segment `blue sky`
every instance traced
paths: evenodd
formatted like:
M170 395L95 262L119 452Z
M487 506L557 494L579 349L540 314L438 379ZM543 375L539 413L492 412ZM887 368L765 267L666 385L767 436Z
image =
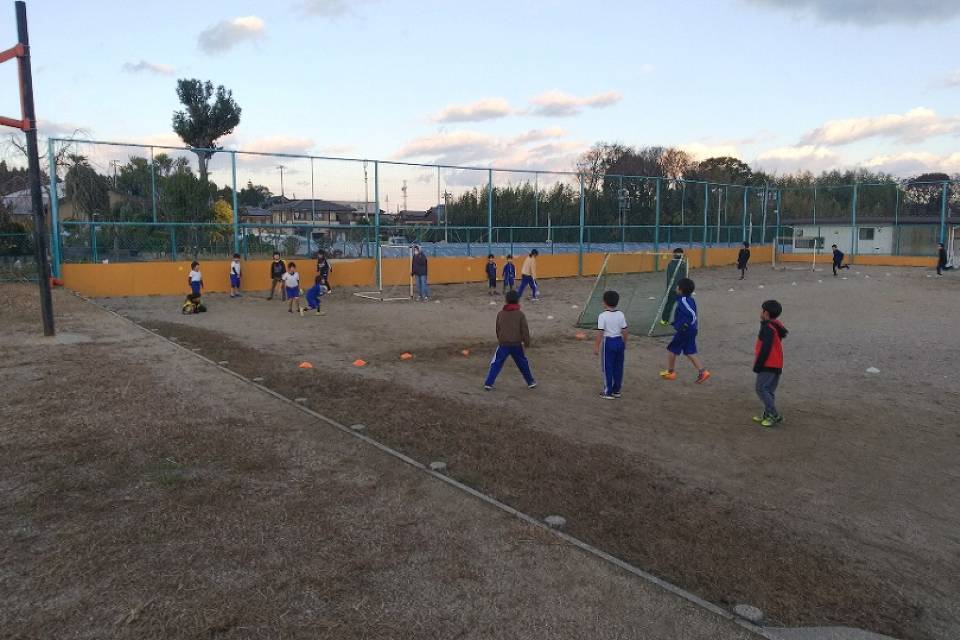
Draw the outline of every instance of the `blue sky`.
M177 77L207 78L230 88L244 111L240 127L224 144L231 148L514 167L570 170L577 154L597 140L680 146L697 156L734 155L767 170L823 169L861 165L903 174L938 169L960 174L960 61L955 54L960 4L954 0L731 0L672 2L539 2L490 0L480 3L384 0L279 0L272 2L76 2L33 0L29 3L38 114L47 133L60 134L80 128L91 138L178 145L170 129L171 114L177 107L174 86ZM13 91L2 92L1 112L13 116L19 108ZM16 86L12 63L0 67L1 86ZM12 44L14 34L11 11L5 32ZM276 168L266 161L241 173Z

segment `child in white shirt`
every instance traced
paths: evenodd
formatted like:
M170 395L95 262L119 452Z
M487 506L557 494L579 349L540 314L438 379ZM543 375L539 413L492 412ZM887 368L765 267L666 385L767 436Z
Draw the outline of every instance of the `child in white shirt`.
M283 276L283 282L286 292L286 296L289 302L288 308L288 312L293 313L293 305L296 303L298 313L303 317L303 309L300 304L300 295L301 291L300 284L300 275L296 270L296 263L290 262L287 266L287 271Z
M231 261L230 280L231 290L230 297L240 297L241 275L241 271L240 254L234 252L232 263Z
M622 311L617 310L620 296L617 291L605 291L603 296L604 310L598 317L598 325L594 353L600 356L600 362L604 380L604 385L601 397L605 399L621 398L621 391L624 366L625 348L628 335L626 319Z

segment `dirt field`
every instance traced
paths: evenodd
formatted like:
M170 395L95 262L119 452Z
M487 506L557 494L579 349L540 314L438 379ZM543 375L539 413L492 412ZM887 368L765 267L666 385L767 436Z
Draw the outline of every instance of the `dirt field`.
M509 364L491 394L482 390L496 311L481 285L434 287L437 303L376 303L338 291L324 299L325 317L296 317L279 301L211 296L207 315L183 317L176 299L146 298L103 301L164 334L176 335L285 394L306 397L321 410L347 422L366 421L375 436L421 459L446 458L454 475L532 514L563 513L576 535L718 603L752 602L784 624L848 624L907 638L953 638L960 628L956 593L960 592L960 504L953 496L960 443L956 414L960 399L954 381L960 347L947 324L960 313L960 280L928 278L920 269L863 268L835 279L828 272L774 271L758 265L741 284L733 270L695 271L702 321L701 350L714 376L705 386L693 385L693 368L683 362L677 382L663 382L655 375L663 360L664 340L636 339L629 345L624 399L614 403L599 400L599 372L589 343L575 341L571 328L591 284L588 280L545 281L543 302L525 305L535 342L528 355L541 387L529 392ZM785 306L787 364L779 396L786 425L766 431L750 422L757 409L750 366L761 301L776 296ZM306 372L295 369L301 359L318 366ZM361 370L350 365L357 357L370 363ZM412 361L398 359L404 350L415 354Z
M4 468L0 483L0 638L126 638L664 638L748 640L750 633L476 500L246 384L191 354L62 291L55 298L60 335L55 343L38 337L35 288L2 286L5 304L0 309L0 347L3 401L0 405L0 452Z

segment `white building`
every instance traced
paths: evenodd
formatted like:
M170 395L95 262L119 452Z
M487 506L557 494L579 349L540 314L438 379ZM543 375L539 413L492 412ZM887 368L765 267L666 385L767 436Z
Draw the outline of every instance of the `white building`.
M902 217L895 226L890 219L881 220L869 219L858 220L856 228L847 221L825 220L814 225L812 220L798 220L784 225L793 228L792 253L801 254L825 253L830 251L831 245L836 244L841 251L849 255L934 255L940 235L940 217L922 216ZM953 246L953 239L960 234L960 226L948 219L946 233L948 243Z

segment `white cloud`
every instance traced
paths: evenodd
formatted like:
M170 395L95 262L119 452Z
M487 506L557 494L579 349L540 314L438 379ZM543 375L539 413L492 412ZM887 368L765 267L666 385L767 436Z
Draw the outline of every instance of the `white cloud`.
M774 148L760 153L753 165L757 168L772 172L781 172L810 171L815 173L837 167L841 161L840 155L830 149L814 145L795 146Z
M76 138L88 138L91 130L81 125L65 122L57 122L38 118L37 123L38 134L49 137Z
M158 75L169 76L173 74L174 68L169 65L157 63L152 63L141 59L138 63L133 63L127 62L122 66L123 71L130 73L150 73Z
M393 156L399 159L416 159L448 165L493 165L510 168L551 170L560 168L569 169L575 156L587 146L578 142L559 140L567 134L561 128L531 130L510 136L498 136L472 131L443 132L414 139L397 151Z
M947 155L939 155L928 152L917 152L909 151L892 154L881 154L873 157L864 162L865 167L901 176L912 175L920 173L931 172L960 173L960 152Z
M468 104L446 106L431 118L434 122L443 123L481 121L503 118L513 112L509 104L504 98L487 98Z
M855 24L863 26L875 26L889 24L897 24L912 25L949 20L960 15L960 3L953 0L843 0L746 0L752 4L777 9L791 10L796 14L813 14L818 20L828 23Z
M944 76L939 84L943 87L950 88L960 88L960 68L951 71Z
M551 90L534 98L530 101L533 106L532 114L551 117L565 117L577 115L586 107L591 108L603 108L614 104L622 100L622 95L615 91L609 91L585 97L577 97L558 90Z
M331 156L344 156L353 154L357 149L355 145L341 144L335 144L322 147L319 150L321 154Z
M739 152L736 144L720 142L715 144L699 142L693 142L679 145L679 148L684 151L697 160L702 160L713 157L739 157Z
M806 145L843 145L874 137L886 137L902 142L917 142L936 136L960 132L960 117L939 116L931 109L919 107L902 114L893 114L834 120L830 121L803 136L801 142Z
M198 37L198 45L201 50L209 54L215 54L224 52L245 41L257 40L263 36L265 29L265 22L257 16L244 16L221 21L209 27L201 32Z

